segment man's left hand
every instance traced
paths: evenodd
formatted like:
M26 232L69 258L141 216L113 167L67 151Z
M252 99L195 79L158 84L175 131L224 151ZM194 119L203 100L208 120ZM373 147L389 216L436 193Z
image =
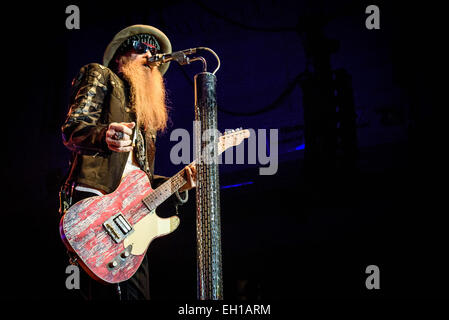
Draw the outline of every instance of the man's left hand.
M195 164L191 164L191 165L185 167L185 173L186 173L185 177L187 181L186 184L179 189L179 192L181 192L192 189L192 188L196 187L197 175L196 167Z

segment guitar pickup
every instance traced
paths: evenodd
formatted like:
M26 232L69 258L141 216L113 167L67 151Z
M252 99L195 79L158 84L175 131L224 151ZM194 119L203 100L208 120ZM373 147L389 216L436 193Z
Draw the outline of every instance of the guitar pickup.
M108 219L103 225L106 231L109 235L114 241L114 242L119 243L123 241L126 237L134 231L133 227L130 224L120 212Z

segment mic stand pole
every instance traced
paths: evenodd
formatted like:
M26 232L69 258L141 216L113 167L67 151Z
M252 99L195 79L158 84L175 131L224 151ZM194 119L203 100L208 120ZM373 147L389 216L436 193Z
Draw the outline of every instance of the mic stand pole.
M218 62L218 66L213 73L207 72L206 60L202 57L198 57L182 60L188 63L199 60L203 62L203 71L194 76L195 103L194 150L197 161L196 214L197 249L197 299L202 300L223 300L223 292L222 260L221 239L220 202L220 193L218 159L218 148L219 134L217 127L216 72L220 65L220 59L210 48L196 48L206 50L214 54ZM203 141L202 136L208 137L207 141Z

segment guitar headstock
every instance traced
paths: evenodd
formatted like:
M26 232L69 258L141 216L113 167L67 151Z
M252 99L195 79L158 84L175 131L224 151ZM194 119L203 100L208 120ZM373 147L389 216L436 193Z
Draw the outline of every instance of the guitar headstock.
M232 129L226 130L224 134L219 138L219 153L223 152L227 149L231 147L236 146L243 142L243 140L249 138L251 132L247 129L238 128L236 129Z

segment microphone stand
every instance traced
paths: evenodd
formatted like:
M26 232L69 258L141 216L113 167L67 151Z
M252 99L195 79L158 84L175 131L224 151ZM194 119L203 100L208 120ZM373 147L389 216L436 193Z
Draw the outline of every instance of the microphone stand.
M183 65L196 61L201 61L203 65L203 70L194 76L195 105L194 150L197 161L196 214L197 254L197 299L202 300L223 300L223 292L222 259L221 240L220 195L218 160L218 148L219 134L217 128L216 73L220 66L220 59L213 50L203 47L199 47L172 54L171 59ZM193 51L188 50L204 50L211 52L218 61L218 66L212 73L207 71L207 62L202 56L191 58L186 56ZM203 141L203 135L208 137L210 141Z

